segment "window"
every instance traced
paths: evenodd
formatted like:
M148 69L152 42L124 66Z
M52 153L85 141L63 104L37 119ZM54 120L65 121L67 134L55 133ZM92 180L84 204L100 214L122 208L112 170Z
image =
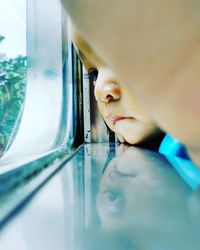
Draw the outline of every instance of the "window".
M82 105L76 101L79 94L78 87L73 83L74 79L79 84L77 73L74 73L80 66L75 58L71 43L68 38L67 17L62 11L60 2L56 0L46 0L42 1L38 0L11 0L13 1L2 0L0 6L0 11L5 14L0 17L1 23L6 23L0 38L1 42L0 95L0 116L1 122L0 139L1 147L0 170L0 193L4 193L9 189L18 185L21 181L30 177L35 173L44 169L58 158L69 153L74 143L74 139L78 128L77 123L81 121L76 118Z
M99 117L95 106L96 102L93 97L93 91L87 80L82 78L82 66L69 39L68 30L68 17L62 10L60 1L54 0L8 0L3 0L0 4L0 9L7 17L6 21L0 20L6 24L0 38L1 53L0 98L0 116L1 122L0 139L1 146L0 169L0 203L1 207L0 216L0 225L14 208L37 187L29 187L36 176L43 172L40 176L43 181L55 171L61 164L62 160L67 158L74 149L83 142L99 142L108 137L104 124L99 125ZM14 30L19 26L24 31ZM14 44L16 51L12 53ZM6 41L10 42L6 48ZM16 31L16 40L13 36ZM43 170L48 167L47 172ZM3 7L7 6L5 11Z

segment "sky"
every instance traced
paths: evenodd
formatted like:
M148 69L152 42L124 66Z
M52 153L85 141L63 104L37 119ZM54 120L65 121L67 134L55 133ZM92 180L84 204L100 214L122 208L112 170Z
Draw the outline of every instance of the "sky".
M0 43L0 53L5 53L9 57L15 57L19 55L26 55L26 0L0 0L0 35L2 35L6 38Z

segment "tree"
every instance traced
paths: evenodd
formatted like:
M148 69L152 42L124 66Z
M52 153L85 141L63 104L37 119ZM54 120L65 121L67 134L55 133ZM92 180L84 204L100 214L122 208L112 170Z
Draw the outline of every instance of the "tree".
M7 58L6 54L0 53L0 156L9 148L12 142L15 137L17 129L19 125L21 118L25 96L26 82L27 62L27 58L21 55L15 58ZM5 39L3 36L0 36L0 42Z

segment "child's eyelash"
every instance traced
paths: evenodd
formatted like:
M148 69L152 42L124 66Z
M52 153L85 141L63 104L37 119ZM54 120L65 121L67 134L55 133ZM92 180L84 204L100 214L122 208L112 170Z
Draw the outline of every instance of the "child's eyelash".
M89 69L88 74L90 80L94 82L95 81L97 80L98 74L98 70L94 68L90 68L92 69Z
M98 71L96 69L92 68L93 69L88 69L90 70L86 73L84 73L83 77L85 78L83 79L89 80L93 82L95 82L97 79L98 75Z

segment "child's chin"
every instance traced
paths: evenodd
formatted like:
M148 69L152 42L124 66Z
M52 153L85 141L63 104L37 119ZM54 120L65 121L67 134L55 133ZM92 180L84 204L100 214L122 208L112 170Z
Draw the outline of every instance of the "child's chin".
M131 137L125 136L127 137L123 137L122 136L123 140L120 140L118 136L118 138L121 143L129 144L130 145L135 145L143 141L144 139L140 137L133 137L129 136Z

